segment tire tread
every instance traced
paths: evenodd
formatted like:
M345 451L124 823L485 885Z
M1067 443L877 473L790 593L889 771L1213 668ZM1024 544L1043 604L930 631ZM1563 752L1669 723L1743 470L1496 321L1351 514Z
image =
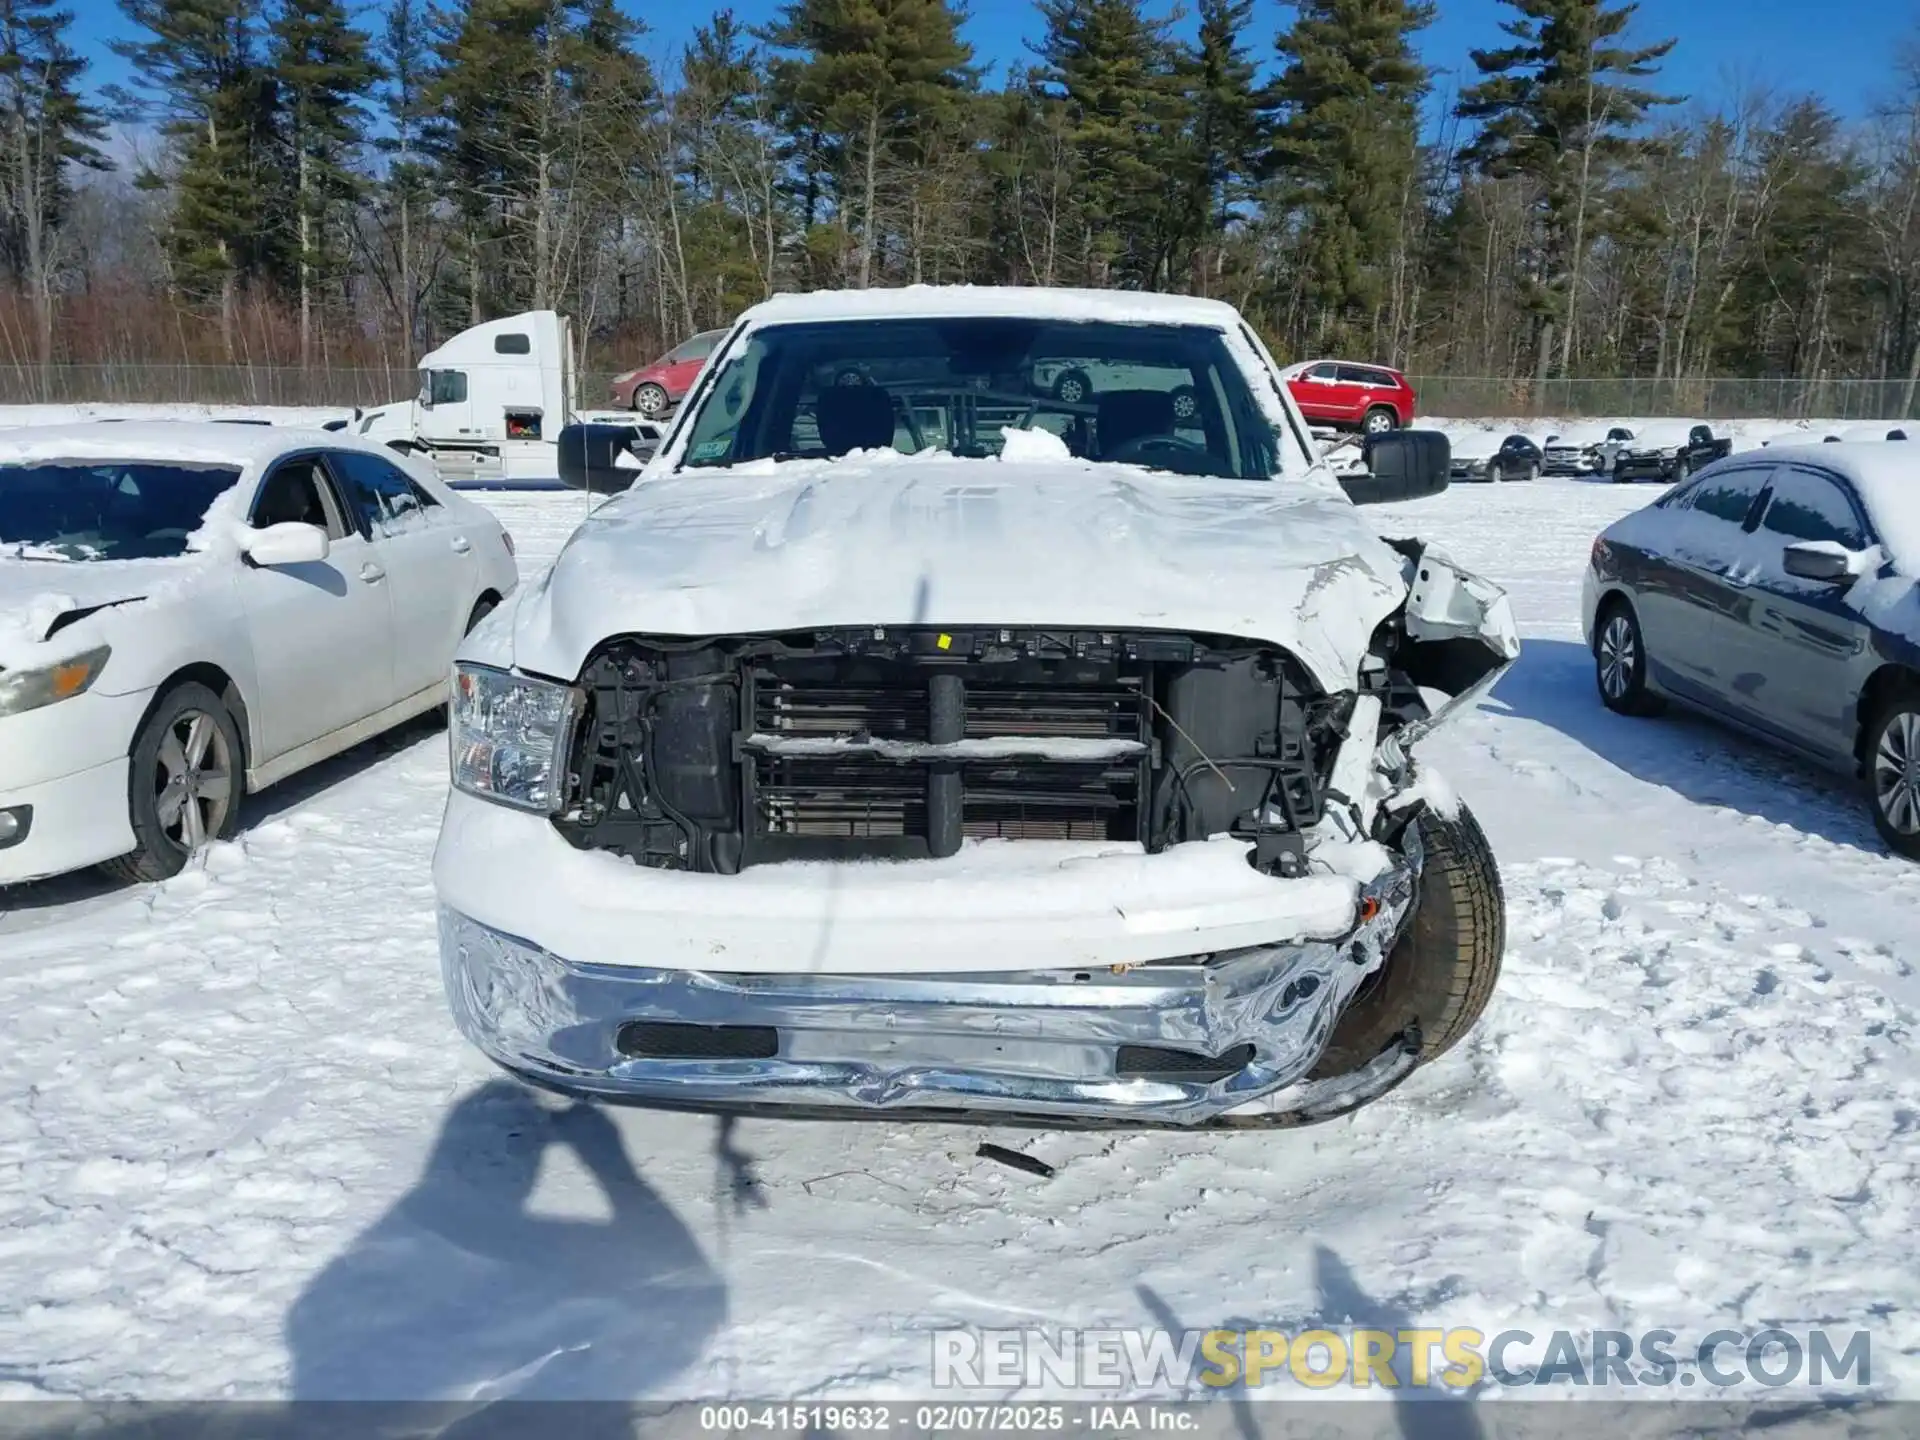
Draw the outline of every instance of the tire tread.
M1429 810L1416 819L1426 856L1414 912L1373 988L1364 990L1340 1019L1312 1075L1316 1078L1337 1076L1367 1064L1398 1037L1414 1031L1418 1036L1418 1063L1425 1064L1452 1048L1469 1032L1491 999L1500 973L1506 938L1504 890L1491 848L1472 812L1463 806L1451 817Z

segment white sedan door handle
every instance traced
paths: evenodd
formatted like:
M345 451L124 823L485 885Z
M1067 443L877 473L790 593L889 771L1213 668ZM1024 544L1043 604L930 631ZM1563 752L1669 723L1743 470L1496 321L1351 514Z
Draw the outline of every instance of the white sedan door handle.
M359 573L361 579L368 583L375 583L385 578L385 571L378 565L370 561L363 564Z
M463 535L455 535L451 540L451 547L455 552L463 554L468 553L471 548L470 541Z

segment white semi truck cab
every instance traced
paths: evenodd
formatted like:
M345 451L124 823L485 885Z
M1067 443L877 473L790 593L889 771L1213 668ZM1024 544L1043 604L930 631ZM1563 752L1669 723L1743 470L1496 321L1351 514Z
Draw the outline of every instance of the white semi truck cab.
M590 418L631 427L642 444L660 439L660 428L633 415L585 415L575 409L577 385L570 319L550 309L485 322L459 333L418 361L418 389L413 399L365 412L354 427L369 439L427 455L449 484L549 483L559 477L556 440L564 426Z

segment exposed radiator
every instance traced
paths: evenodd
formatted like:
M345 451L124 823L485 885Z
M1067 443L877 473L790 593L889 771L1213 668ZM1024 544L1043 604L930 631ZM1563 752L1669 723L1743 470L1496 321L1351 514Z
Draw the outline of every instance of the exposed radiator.
M1150 710L1138 683L1008 686L923 666L902 666L880 683L851 683L757 668L751 674L748 788L758 833L778 841L891 841L882 852L952 853L963 838L1138 840L1151 736Z

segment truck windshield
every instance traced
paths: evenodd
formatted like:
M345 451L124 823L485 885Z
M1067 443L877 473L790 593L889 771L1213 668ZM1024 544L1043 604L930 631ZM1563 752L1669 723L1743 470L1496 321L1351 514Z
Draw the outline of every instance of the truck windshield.
M181 556L214 500L238 481L240 470L231 466L133 461L62 461L45 463L0 465L0 559L75 561L137 559Z
M1201 325L1050 321L992 317L943 320L865 320L763 326L727 356L691 422L682 464L695 468L724 467L754 460L831 458L866 449L982 458L1000 455L1011 432L1047 432L1022 445L1023 453L1131 464L1188 475L1266 480L1280 468L1275 437L1221 331Z

